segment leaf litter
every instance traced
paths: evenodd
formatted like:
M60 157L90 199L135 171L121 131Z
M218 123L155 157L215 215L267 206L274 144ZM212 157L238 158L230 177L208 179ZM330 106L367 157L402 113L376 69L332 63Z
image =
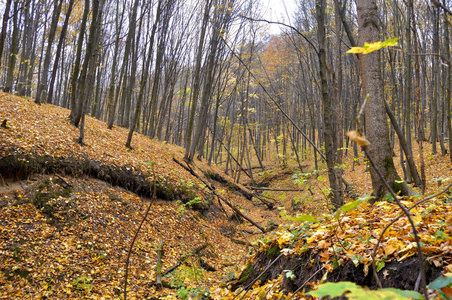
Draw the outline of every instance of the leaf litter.
M120 298L123 281L124 263L128 244L149 200L98 180L41 174L33 174L27 180L19 181L2 179L4 187L0 187L0 251L1 255L0 298L110 299ZM248 225L242 224L237 231L225 218L205 218L197 211L183 210L178 202L159 201L151 209L151 217L144 225L132 255L129 296L136 299L164 296L169 299L176 298L180 290L167 288L157 292L151 283L155 278L155 264L158 239L162 237L165 243L164 269L173 266L184 257L190 256L178 278L174 275L169 279L186 288L208 287L211 299L233 299L239 292L228 289L224 278L235 280L258 255L277 244L284 256L294 256L309 252L320 255L324 269L334 270L333 257L340 266L348 261L365 266L366 273L370 270L372 251L384 227L400 213L394 202L381 202L372 206L365 203L338 216L320 213L329 205L325 202L318 208L309 204L306 213L315 215L320 222L285 221L224 188L228 198L254 219L262 223L273 217L283 224L253 244L259 249L244 262L248 248L233 242L220 232L252 231ZM172 157L183 157L182 148L135 135L132 150L126 150L123 145L128 131L116 126L110 132L104 123L87 117L86 147L81 147L75 142L79 131L67 121L68 110L50 105L37 106L29 99L0 94L0 116L8 121L8 128L0 128L1 158L15 152L36 155L50 155L56 159L67 157L95 159L105 164L128 167L146 174L152 181L150 162L154 162L156 176L177 186L189 182L194 186L196 195L207 198L201 182L173 162ZM421 239L423 252L430 263L443 269L444 274L452 273L452 214L450 193L446 193L420 205L411 211ZM408 221L403 216L385 234L376 256L379 268L383 269L385 263L404 260L415 255L416 249ZM427 192L432 195L450 181L450 164L446 158L437 155L427 157L427 176L432 181L427 187ZM265 282L256 281L247 295L246 299L276 299L282 296L282 285L284 274ZM345 167L345 178L355 187L355 193L362 195L370 193L370 178L362 163L351 171ZM220 272L194 271L199 267L189 253L204 243L209 245L202 258ZM61 179L75 188L68 194L54 191L64 189ZM36 194L56 195L40 204L36 202ZM420 199L412 197L403 199L404 205L409 206ZM279 197L279 204L287 204L292 198L288 192L289 198ZM254 237L248 237L242 234L240 238L253 242ZM206 164L195 162L201 168L208 168ZM319 198L319 192L310 193ZM298 299L305 297L298 293Z

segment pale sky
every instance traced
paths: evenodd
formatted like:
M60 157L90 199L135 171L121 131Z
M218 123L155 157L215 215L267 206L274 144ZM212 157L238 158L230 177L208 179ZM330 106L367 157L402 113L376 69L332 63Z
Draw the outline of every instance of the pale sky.
M298 0L262 0L263 5L264 3L263 12L265 13L264 18L270 21L275 21L290 24L289 17L291 18L293 14L297 7L296 2ZM279 33L281 30L279 25L271 24L271 33Z

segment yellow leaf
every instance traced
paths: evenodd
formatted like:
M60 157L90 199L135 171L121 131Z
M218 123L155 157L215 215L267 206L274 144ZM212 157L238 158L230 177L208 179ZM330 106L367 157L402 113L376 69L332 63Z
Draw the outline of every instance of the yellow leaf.
M418 223L422 222L422 216L420 215L415 215L417 216L413 216L412 219L414 223Z
M365 43L364 48L365 48L365 52L364 50L363 54L368 54L381 49L382 48L382 44L379 40L378 42L370 43Z
M452 272L452 264L450 264L446 266L446 269L450 272Z
M353 47L345 53L350 54L357 54L362 53L366 50L362 47Z
M345 53L350 53L357 54L361 53L364 54L368 54L381 49L382 48L397 46L397 38L393 38L395 39L389 39L383 42L380 41L371 43L364 43L364 46L360 47L353 47Z
M359 132L355 131L349 131L348 133L347 131L347 136L352 140L356 142L359 146L366 146L370 145L370 143L366 138L366 137L359 134Z
M282 233L278 239L278 243L280 247L281 246L289 241L293 236L290 232L285 232L283 233Z

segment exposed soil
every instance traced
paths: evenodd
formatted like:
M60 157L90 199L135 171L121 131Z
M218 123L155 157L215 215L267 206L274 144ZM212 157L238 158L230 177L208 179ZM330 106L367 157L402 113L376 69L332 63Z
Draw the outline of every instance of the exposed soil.
M38 156L27 155L9 150L9 152L15 153L0 158L0 174L2 174L3 180L22 180L26 179L32 174L59 174L77 177L86 176L101 180L114 186L121 187L140 196L152 198L154 183L152 177L147 176L132 166L125 166L107 165L87 157L83 159L78 159L71 157L59 158L49 155ZM185 203L192 199L196 196L193 191L172 186L171 182L165 182L160 179L156 183L156 189L157 197L164 200L181 200Z
M276 244L275 246L259 254L255 260L247 266L233 287L234 290L240 287L247 288L250 284L254 284L257 278L262 282L278 278L284 270L290 270L296 277L292 280L284 277L282 288L285 292L293 292L302 286L309 292L312 286L305 284L321 279L327 271L322 266L319 255L314 255L306 253L298 256L289 256L281 255L280 250ZM418 258L416 256L405 259L401 262L393 261L386 263L385 267L378 272L378 276L381 282L383 288L390 287L406 290L412 290L419 289L420 283L420 278ZM330 282L351 281L361 286L365 286L371 289L377 289L378 287L373 275L371 266L369 267L368 274L365 274L363 264L354 265L352 261L348 261L342 266L338 267L331 273L329 273L326 281ZM431 282L441 275L442 269L425 262L425 265L427 283Z

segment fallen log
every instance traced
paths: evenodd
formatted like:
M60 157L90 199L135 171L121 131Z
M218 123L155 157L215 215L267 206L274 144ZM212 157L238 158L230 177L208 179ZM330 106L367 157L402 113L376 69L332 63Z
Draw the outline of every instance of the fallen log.
M266 232L264 228L244 214L237 208L233 205L226 199L215 191L215 188L213 187L196 173L188 164L185 166L179 161L175 158L173 158L173 162L174 161L178 164L183 167L188 171L194 176L198 178L211 192L232 209L239 215L245 219L264 233Z
M258 187L252 187L248 186L245 188L247 188L251 190L255 190L272 191L304 191L304 189L294 189L276 188Z

